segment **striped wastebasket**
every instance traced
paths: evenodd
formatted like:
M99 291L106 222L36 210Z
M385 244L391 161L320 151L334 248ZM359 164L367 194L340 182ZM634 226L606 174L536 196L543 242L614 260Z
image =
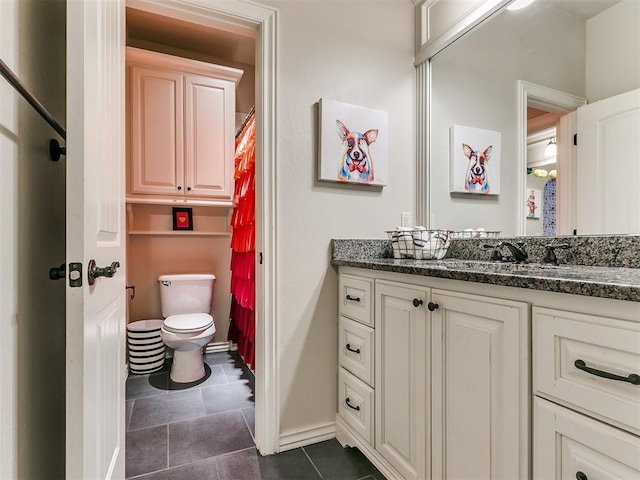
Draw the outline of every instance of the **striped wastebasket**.
M161 337L161 329L163 325L163 320L141 320L132 322L127 325L127 339L129 354L129 372L135 374L147 374L160 370L164 366L165 354L165 345Z

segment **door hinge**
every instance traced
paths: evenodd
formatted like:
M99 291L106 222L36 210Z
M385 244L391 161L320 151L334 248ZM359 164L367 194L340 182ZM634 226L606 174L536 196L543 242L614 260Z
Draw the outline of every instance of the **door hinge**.
M573 139L573 145L576 146L578 145L578 134L576 134L578 133L574 134Z
M82 287L82 263L69 263L69 287Z

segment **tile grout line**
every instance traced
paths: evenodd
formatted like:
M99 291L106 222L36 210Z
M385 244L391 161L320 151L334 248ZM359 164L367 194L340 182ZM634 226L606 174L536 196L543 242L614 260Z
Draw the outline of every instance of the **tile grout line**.
M312 460L304 448L305 447L300 447L303 452L318 474L320 478L324 478L321 473Z
M255 446L255 438L251 428L248 423L248 421L244 413L244 409L240 409L240 412L244 420L254 444Z
M166 469L170 469L170 439L169 424L166 424L166 431L167 441L166 460L167 460L166 465L167 465Z

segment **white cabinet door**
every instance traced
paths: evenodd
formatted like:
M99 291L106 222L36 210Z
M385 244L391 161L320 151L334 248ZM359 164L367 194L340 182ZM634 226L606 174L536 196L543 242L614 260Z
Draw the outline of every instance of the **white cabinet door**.
M233 131L235 106L235 82L200 76L187 75L185 79L185 151L186 161L185 166L186 188L185 195L190 196L204 196L231 199L233 195L234 135Z
M129 130L130 157L129 168L129 185L130 193L138 194L183 195L184 186L183 106L183 77L180 73L166 70L133 65L130 69L129 76L130 99L131 103L129 116L131 124Z
M534 396L534 443L533 478L538 479L594 480L633 479L640 479L640 438L540 398Z
M375 448L405 479L423 479L427 477L427 452L426 439L429 421L427 404L429 368L427 352L429 341L428 313L426 306L428 299L428 289L423 287L377 280L375 286L376 361L375 376Z
M433 289L432 294L432 364L432 478L467 479L504 479L529 478L528 448L529 391L528 346L528 304Z

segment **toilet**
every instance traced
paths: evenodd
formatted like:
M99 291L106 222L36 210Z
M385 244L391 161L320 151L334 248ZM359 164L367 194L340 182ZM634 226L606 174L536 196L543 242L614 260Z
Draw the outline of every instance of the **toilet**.
M174 353L170 376L171 380L178 383L189 383L202 379L205 374L202 349L213 337L215 332L215 324L210 314L211 310L213 287L215 280L215 276L211 274L182 274L180 275L162 275L158 277L160 292L162 314L164 321L161 331L161 337L166 346L173 349Z

